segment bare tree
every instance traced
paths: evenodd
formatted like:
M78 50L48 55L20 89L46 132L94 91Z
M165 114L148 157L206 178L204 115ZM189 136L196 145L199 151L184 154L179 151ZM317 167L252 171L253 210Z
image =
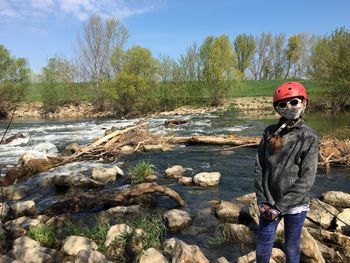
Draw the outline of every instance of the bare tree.
M78 63L82 75L84 80L93 83L95 89L94 90L96 95L94 99L95 105L99 109L103 109L103 96L101 86L102 81L107 79L108 80L112 78L113 70L111 63L111 57L114 51L117 50L122 49L128 38L128 29L117 20L113 18L111 18L104 20L100 16L95 14L88 19L84 25L84 28L82 36L78 35L78 46L76 50Z

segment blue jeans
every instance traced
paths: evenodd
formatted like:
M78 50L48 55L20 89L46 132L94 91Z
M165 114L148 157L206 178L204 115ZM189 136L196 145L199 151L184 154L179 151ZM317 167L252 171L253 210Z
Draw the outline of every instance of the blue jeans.
M286 256L286 263L300 263L300 245L301 233L304 222L307 212L302 212L297 214L286 214L283 216L284 220L284 236L285 240L284 247L284 252ZM267 221L264 219L260 218L258 231L258 235L256 249L256 263L269 263L271 255L275 237L276 230L279 223L280 219L273 221Z

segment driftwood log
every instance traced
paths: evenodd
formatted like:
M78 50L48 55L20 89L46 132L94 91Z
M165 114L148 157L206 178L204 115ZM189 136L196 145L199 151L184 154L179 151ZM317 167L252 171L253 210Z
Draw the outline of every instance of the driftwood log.
M102 192L100 191L92 193L86 193L78 195L65 197L61 200L54 204L44 210L41 214L52 216L58 215L60 214L77 212L92 209L97 207L106 205L110 206L125 205L130 205L134 204L138 202L137 197L139 197L147 194L160 193L165 195L173 199L177 202L179 206L184 206L185 203L181 196L176 192L167 187L158 185L157 183L143 183L115 192Z

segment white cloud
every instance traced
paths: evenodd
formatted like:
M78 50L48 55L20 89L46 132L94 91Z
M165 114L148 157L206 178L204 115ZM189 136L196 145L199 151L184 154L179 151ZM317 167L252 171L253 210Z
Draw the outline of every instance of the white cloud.
M0 0L0 16L10 19L39 18L47 16L51 13L62 13L68 15L72 15L80 20L85 20L90 15L97 12L103 16L115 16L121 20L128 17L149 12L162 6L166 0L32 0L28 1L24 0Z

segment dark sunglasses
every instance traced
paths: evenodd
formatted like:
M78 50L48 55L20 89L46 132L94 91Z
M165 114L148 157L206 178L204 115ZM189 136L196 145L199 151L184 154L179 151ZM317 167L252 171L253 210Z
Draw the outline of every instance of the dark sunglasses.
M278 103L277 102L277 107L282 108L280 109L286 108L288 104L289 104L294 107L298 105L298 104L302 102L302 99L298 98L294 98L288 101L282 101Z

